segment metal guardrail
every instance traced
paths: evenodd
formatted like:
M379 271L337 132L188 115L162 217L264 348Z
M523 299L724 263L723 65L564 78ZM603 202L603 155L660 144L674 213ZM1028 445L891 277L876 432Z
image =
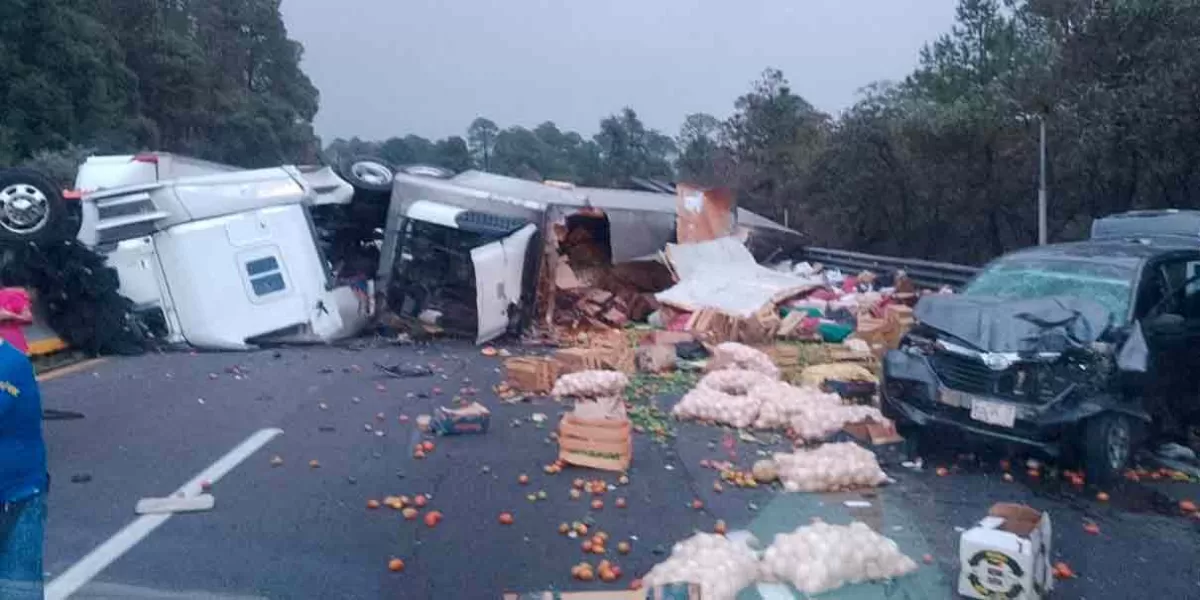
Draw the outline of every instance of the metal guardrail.
M803 254L806 260L851 273L867 270L878 272L904 270L916 285L938 288L947 285L958 289L979 272L978 267L913 259L874 255L842 250L808 247Z

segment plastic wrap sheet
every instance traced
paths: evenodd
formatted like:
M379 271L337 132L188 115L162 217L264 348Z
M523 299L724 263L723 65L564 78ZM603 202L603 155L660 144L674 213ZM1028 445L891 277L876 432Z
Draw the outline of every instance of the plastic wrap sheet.
M667 245L667 256L680 281L674 286L656 295L659 301L687 310L713 308L737 317L750 318L767 303L780 301L816 287L814 283L787 273L782 273L757 264L748 249L734 238L726 237L706 242L682 245Z

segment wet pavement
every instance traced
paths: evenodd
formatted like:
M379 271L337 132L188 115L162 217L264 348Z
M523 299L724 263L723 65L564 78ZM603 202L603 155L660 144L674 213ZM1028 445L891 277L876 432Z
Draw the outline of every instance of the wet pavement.
M209 512L176 515L122 551L104 553L105 568L79 590L75 598L497 598L502 591L620 589L663 559L673 543L723 519L731 530L748 529L764 542L817 516L835 523L858 517L879 528L922 565L918 573L891 584L862 584L820 596L831 598L951 598L956 579L958 530L977 521L994 501L1019 501L1051 512L1055 560L1067 561L1080 577L1059 583L1057 598L1195 597L1200 591L1200 522L1178 514L1178 499L1200 497L1197 485L1151 481L1109 489L1110 501L1098 502L1095 488L1076 489L1050 480L1027 481L1022 468L1013 482L1003 480L999 466L947 455L926 457L925 469L887 468L895 483L867 494L870 509L847 510L841 496L712 487L718 473L699 461L736 459L744 468L775 446L737 440L721 429L680 423L675 437L662 444L637 434L629 484L604 493L600 510L569 496L573 478L603 478L616 485L616 476L574 467L552 476L541 471L557 454L549 435L563 406L545 398L509 406L490 392L500 376L501 359L484 357L474 346L449 341L426 347L295 348L244 353L181 353L114 359L42 384L46 408L83 413L84 418L45 423L53 479L45 556L49 582L137 519L132 507L140 497L168 495L262 428L280 428L285 432L245 459L212 487L217 506ZM492 410L492 428L486 435L430 438L416 432L415 418L458 396L479 400ZM445 519L432 529L389 508L367 509L367 499L430 494L427 508L442 511ZM583 521L611 536L607 556L584 555L579 541L557 533L559 523ZM617 583L571 581L570 566L603 558L619 563L625 573ZM377 372L374 364L431 364L441 372L428 378L394 379ZM768 588L744 590L744 598L792 597L790 593ZM413 458L413 445L428 438L436 447L425 459ZM388 572L391 557L405 560L404 572ZM1082 531L1085 518L1101 526L1098 536ZM632 542L628 556L614 551L621 539ZM512 526L498 523L501 511L514 515ZM541 427L529 419L536 412L549 416ZM938 464L952 468L944 478L933 471ZM616 508L616 497L626 498L627 508ZM673 394L656 399L668 407Z

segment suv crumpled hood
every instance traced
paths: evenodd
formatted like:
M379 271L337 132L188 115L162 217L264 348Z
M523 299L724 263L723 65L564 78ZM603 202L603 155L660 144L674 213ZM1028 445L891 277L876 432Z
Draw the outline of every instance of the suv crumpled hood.
M1025 300L1013 300L989 297L953 295L927 295L918 302L914 312L915 319L922 324L950 335L984 352L1003 353L1060 353L1068 349L1084 347L1098 340L1113 324L1113 318L1108 310L1096 302L1071 296L1055 296Z

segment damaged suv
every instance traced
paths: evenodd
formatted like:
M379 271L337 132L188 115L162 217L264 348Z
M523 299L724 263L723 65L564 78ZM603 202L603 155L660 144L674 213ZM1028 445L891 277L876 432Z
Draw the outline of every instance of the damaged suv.
M1091 480L1110 480L1125 470L1138 443L1152 437L1173 436L1200 422L1200 248L1196 236L1160 235L1128 238L1135 214L1112 217L1120 227L1095 227L1090 241L1027 249L1004 256L988 266L957 295L925 296L915 308L916 325L884 360L883 411L911 434L921 435L935 429L953 429L975 438L1030 447L1081 465Z

